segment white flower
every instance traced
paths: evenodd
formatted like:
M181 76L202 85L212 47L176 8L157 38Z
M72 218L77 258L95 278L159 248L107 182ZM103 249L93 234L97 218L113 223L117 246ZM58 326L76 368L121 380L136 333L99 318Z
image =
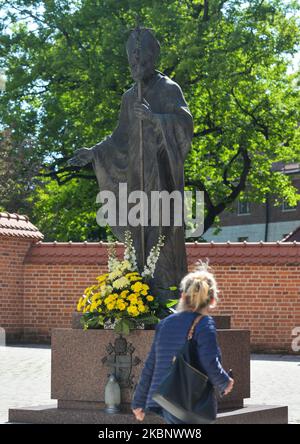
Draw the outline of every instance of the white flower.
M118 266L114 271L110 272L108 278L112 281L116 279L121 277L122 275L122 271Z
M117 269L120 268L121 264L121 262L117 259L116 254L115 245L110 245L108 248L108 271L111 272L112 272Z
M124 257L124 261L128 262L130 264L129 265L128 269L132 271L138 271L136 256L136 252L134 247L132 238L130 230L126 230L125 234L124 245L125 243Z
M125 237L124 242L125 246L124 255L124 259L122 262L117 259L114 245L109 246L108 261L109 279L114 280L122 276L123 272L127 271L138 271L136 253L133 243L131 232L128 229L125 233ZM146 261L143 272L141 274L142 278L148 279L154 276L156 266L160 253L162 246L163 248L165 236L161 235L160 234L157 244L152 247Z
M122 276L113 282L113 287L116 289L121 289L129 285L130 283L130 282L126 277Z
M162 246L163 248L165 236L161 235L160 234L158 241L158 243L152 247L146 261L146 264L142 273L141 274L142 277L147 279L148 278L152 277L153 278L156 266L160 253Z

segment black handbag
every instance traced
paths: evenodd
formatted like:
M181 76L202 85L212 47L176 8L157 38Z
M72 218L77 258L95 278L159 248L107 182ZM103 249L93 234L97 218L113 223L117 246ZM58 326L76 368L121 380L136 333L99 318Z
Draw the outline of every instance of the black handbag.
M187 424L204 424L213 422L216 418L216 401L214 389L207 376L198 369L197 348L197 344L193 337L194 330L197 324L201 319L203 315L199 315L193 322L184 345L173 359L173 362L170 371L158 388L156 392L152 397L154 401L171 414Z

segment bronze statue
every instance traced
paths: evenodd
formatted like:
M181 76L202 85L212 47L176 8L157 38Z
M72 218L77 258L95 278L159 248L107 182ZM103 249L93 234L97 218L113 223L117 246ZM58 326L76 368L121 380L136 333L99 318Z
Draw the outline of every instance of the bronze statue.
M82 167L91 161L101 190L111 190L118 200L119 183L127 183L128 193L137 190L143 190L150 197L151 191L179 191L183 196L184 184L184 161L190 148L193 132L193 120L180 86L155 68L161 47L150 29L139 27L132 31L126 45L127 54L131 72L135 84L123 94L118 125L111 135L91 148L82 148L76 151L70 163ZM174 219L171 218L171 226L151 226L151 215L147 226L112 226L112 231L120 241L124 241L124 230L131 231L137 254L137 261L140 272L151 248L157 241L160 233L165 236L165 243L162 249L151 286L153 294L164 300L175 296L167 288L178 284L187 270L187 264L185 247L184 226L174 226Z

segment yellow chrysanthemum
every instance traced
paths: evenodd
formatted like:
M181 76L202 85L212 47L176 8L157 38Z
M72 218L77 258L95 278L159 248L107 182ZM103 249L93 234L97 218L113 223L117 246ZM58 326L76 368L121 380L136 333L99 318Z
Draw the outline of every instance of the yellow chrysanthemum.
M83 308L87 305L89 300L87 296L83 295L81 299L81 308Z
M83 310L83 313L89 312L90 310L90 305L86 305Z
M142 277L140 276L132 276L128 279L130 279L130 281L135 282L133 281L138 281L142 280Z
M101 292L97 292L99 293L94 293L92 297L91 296L91 301L94 302L100 299L101 297Z
M133 304L136 304L137 302L137 294L133 293L131 294L126 298Z
M129 290L123 290L120 295L121 298L126 298L129 292Z
M93 302L92 303L90 307L90 311L92 311L96 310L101 303L101 300L99 304L99 301L95 301Z
M149 301L153 301L154 299L155 298L151 295L149 295L145 298Z
M121 300L117 302L116 307L118 309L121 311L124 311L126 308L127 304L126 304Z
M143 284L141 282L137 282L131 286L131 289L135 292L139 292L143 290Z
M91 294L92 288L93 287L89 287L84 290L84 295L89 296Z
M139 276L139 274L136 270L135 272L131 272L126 274L126 278L127 276L128 278L134 276Z
M133 316L138 316L139 312L136 306L134 306L130 305L127 309L128 314L132 315Z
M104 302L106 305L112 303L114 301L115 301L116 298L115 295L111 294L109 295L105 298Z
M80 312L82 308L82 306L83 298L81 297L78 302L77 307L77 311Z
M110 302L107 306L108 311L109 310L113 310L114 309L116 304L113 302L111 304Z
M99 283L101 283L106 280L106 279L108 275L108 273L101 275L100 276L96 278Z

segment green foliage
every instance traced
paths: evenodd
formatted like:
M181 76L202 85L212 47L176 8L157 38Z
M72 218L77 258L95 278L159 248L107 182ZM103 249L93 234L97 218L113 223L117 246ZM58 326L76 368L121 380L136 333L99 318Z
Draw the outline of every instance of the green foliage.
M0 211L5 210L9 212L15 212L16 208L22 213L27 213L31 207L29 201L35 180L34 177L38 174L40 167L40 162L35 153L35 147L28 141L24 140L23 143L15 143L9 130L5 130L0 136Z
M80 180L75 178L63 185L58 185L56 181L49 179L33 190L29 199L32 204L32 221L38 225L41 232L46 233L48 241L67 241L71 240L76 241L96 241L100 239L111 238L111 234L103 227L98 226L95 217L97 211L99 206L95 203L98 189L94 181Z
M133 329L135 325L134 325L133 321L132 321L128 319L121 319L117 321L114 329L116 333L127 335L129 334L131 329Z
M299 2L282 0L252 0L248 2L237 0L105 0L57 0L47 1L11 0L0 2L4 12L0 19L0 69L4 68L8 79L6 93L1 95L0 108L2 125L12 129L14 139L17 144L29 139L35 146L35 155L44 162L43 174L50 174L51 182L41 175L30 200L34 220L49 239L66 240L72 237L77 240L105 236L105 233L95 227L95 211L96 181L84 178L93 174L87 169L73 170L66 166L66 161L77 147L93 145L112 131L116 124L121 95L132 83L129 73L124 44L130 29L134 27L136 13L140 14L144 25L153 28L162 45L160 68L181 85L194 117L195 133L192 150L186 162L186 185L190 188L197 187L205 192L206 211L205 230L218 220L218 215L239 196L262 202L267 193L275 195L277 200L286 199L292 206L300 198L288 177L271 171L271 163L279 161L300 161L299 127L299 73L290 73L288 69L291 58L299 48ZM58 186L54 178L65 185Z
M175 299L171 300L171 299L166 303L166 307L169 308L170 308L178 304L179 300L177 299Z
M104 317L99 314L96 317L93 313L87 312L89 313L84 313L80 318L80 323L84 330L93 329L98 329L96 328L103 329L104 327Z

